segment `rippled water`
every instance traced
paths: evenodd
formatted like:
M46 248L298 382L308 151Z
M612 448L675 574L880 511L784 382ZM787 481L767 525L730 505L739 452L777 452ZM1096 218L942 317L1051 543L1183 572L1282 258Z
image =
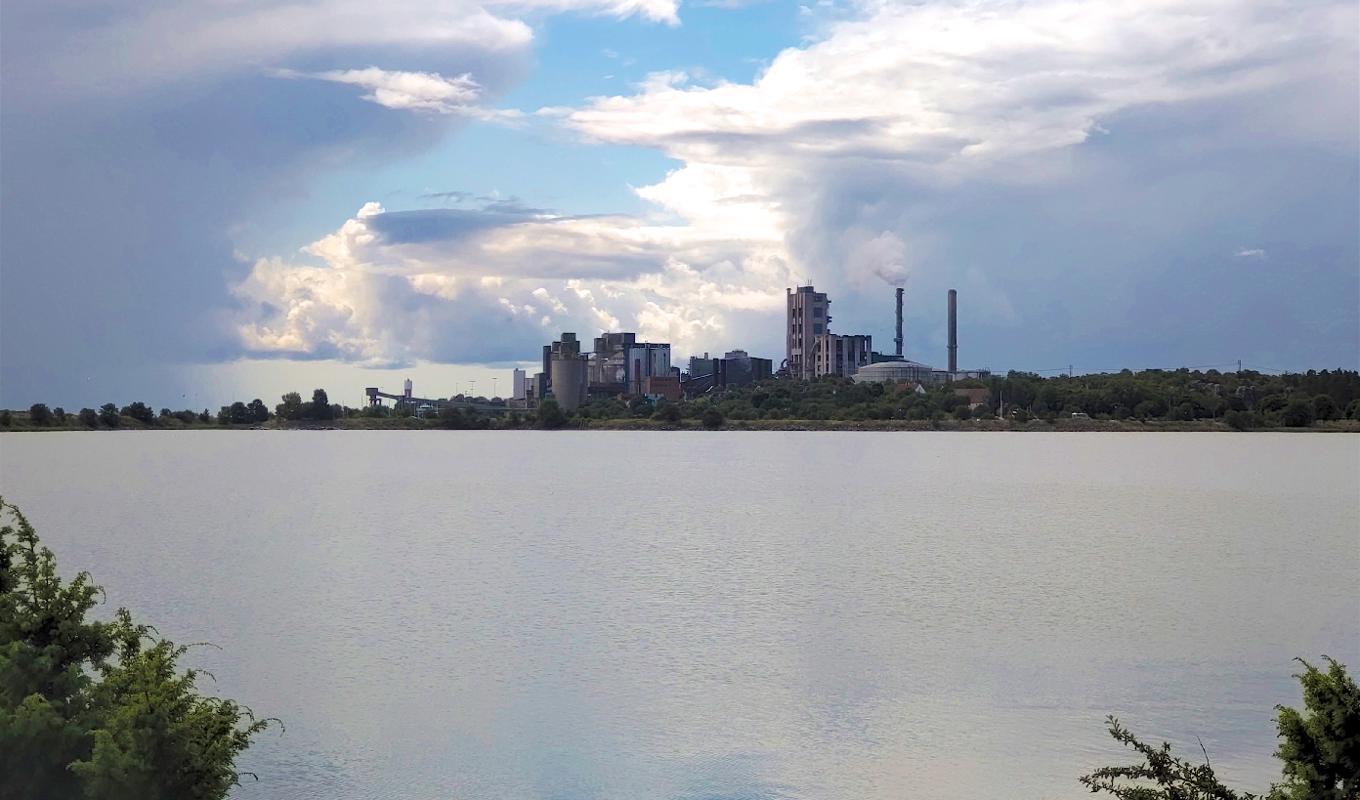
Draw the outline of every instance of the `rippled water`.
M1077 775L1123 757L1102 731L1110 711L1146 735L1205 745L1221 773L1247 788L1263 788L1274 775L1272 705L1299 701L1290 658L1330 653L1360 669L1360 437L1346 435L793 433L206 432L7 434L0 438L0 491L27 510L66 573L88 568L109 594L177 641L211 640L223 648L194 655L218 677L217 689L287 723L286 733L267 733L241 764L261 776L235 793L242 800L400 798L679 799L1082 798Z

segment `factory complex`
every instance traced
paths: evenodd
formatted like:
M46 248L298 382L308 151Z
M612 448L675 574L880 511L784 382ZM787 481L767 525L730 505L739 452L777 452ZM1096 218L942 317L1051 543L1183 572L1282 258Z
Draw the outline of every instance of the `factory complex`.
M374 386L365 389L368 406L382 406L385 400L420 416L453 406L489 411L535 408L545 398L552 397L564 411L571 411L594 400L646 398L651 401L691 399L774 378L807 382L832 375L860 382L906 382L917 388L988 376L987 370L958 370L957 291L948 290L948 332L947 365L943 370L905 357L903 329L904 288L895 288L895 331L893 353L875 352L871 334L844 334L831 331L830 298L810 285L786 289L785 357L776 370L771 359L755 357L740 348L718 355L690 356L683 370L673 362L671 343L638 341L634 332L605 332L594 338L588 351L574 332L562 332L560 338L542 347L540 369L531 375L524 369L513 369L511 397L506 401L415 397L410 379L405 381L402 394L389 394Z
M807 381L829 376L847 377L859 382L909 382L919 387L988 376L985 370L960 371L957 366L957 291L948 291L948 367L942 370L905 358L903 330L903 288L895 289L896 324L893 353L874 352L871 334L838 334L831 331L830 298L809 285L786 289L786 355L777 371L771 359L753 357L743 350L732 350L720 357L691 355L684 371L673 362L670 343L640 342L633 332L606 332L594 338L592 350L584 352L575 333L565 331L558 340L543 346L540 370L530 377L524 370L514 369L511 407L532 408L550 395L565 410L570 411L597 398L646 398L653 401L688 399L772 378Z

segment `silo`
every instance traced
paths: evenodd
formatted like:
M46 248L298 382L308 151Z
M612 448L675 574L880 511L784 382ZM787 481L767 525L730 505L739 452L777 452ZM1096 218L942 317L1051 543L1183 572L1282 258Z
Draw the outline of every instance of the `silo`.
M578 356L566 356L551 359L551 391L559 406L565 411L575 410L583 402L586 391L587 367L586 361Z

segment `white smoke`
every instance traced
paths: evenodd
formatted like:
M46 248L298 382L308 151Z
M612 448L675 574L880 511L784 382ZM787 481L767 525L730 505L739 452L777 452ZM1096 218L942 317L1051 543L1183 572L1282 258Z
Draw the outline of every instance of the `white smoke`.
M857 273L865 277L873 275L892 286L905 286L911 270L906 266L906 247L901 238L891 231L883 231L875 236L861 238L849 251L849 269L852 274Z

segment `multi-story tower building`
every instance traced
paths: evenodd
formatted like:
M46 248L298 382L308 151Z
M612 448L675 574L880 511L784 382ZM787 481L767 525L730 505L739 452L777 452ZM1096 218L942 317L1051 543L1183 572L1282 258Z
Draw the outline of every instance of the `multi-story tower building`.
M787 304L786 358L790 377L799 380L809 380L816 377L815 345L817 337L828 332L831 319L829 312L829 300L826 294L816 292L813 286L802 286L786 290Z

